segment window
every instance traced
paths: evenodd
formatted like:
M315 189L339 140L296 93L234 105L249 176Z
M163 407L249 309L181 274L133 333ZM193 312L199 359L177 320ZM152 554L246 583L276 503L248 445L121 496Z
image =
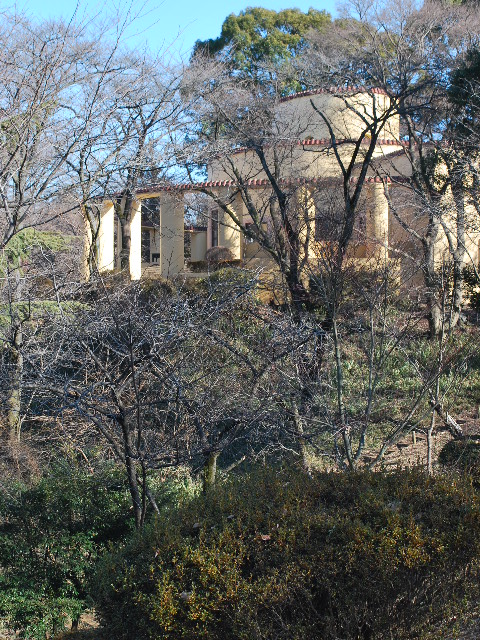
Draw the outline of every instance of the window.
M219 242L219 228L218 213L218 209L214 209L211 213L212 231L212 247L217 247Z
M246 230L252 232L254 235L257 229L256 225L253 223L245 223L245 226ZM244 242L247 244L251 244L255 242L255 238L245 235Z
M158 228L160 220L159 221L160 211L160 199L158 197L143 199L141 204L142 226L154 228Z
M343 215L338 212L320 209L316 205L315 214L315 241L325 241L327 242L337 240L343 225Z
M141 240L141 257L142 263L150 263L150 229L142 229Z

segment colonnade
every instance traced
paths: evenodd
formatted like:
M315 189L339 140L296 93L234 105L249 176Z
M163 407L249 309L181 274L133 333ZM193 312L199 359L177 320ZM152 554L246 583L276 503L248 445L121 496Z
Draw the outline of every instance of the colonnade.
M155 262L161 276L167 278L184 271L184 206L181 196L169 193L148 193L134 200L130 228L131 244L129 258L129 272L132 280L139 280L147 264L142 264L142 199L159 197L158 218L158 229L160 240L156 248ZM208 231L198 232L191 236L191 260L200 262L205 260L205 253L212 245L212 224L217 224L216 245L230 249L234 260L243 260L244 237L235 220L242 224L247 219L245 205L238 193L230 204L233 218L219 207L215 210L214 204L208 223ZM366 186L366 216L365 243L366 257L388 257L389 231L389 208L382 180L370 177ZM98 268L100 272L112 271L119 267L119 258L121 250L121 233L120 224L115 215L113 202L104 202L101 208L99 232L97 238L97 250ZM310 226L310 237L312 241L315 237L315 225L316 207L313 193L306 189L298 193L302 203L298 210L303 212L299 231L302 239ZM222 193L223 189L218 189L218 197L224 201L228 200L228 193ZM314 243L309 245L313 253L307 258L315 258ZM115 235L115 224L118 230Z
M158 226L160 239L158 267L161 276L167 278L180 273L184 268L184 209L182 200L173 196L162 194L159 199L159 211ZM119 220L115 220L114 202L106 202L101 205L99 231L97 237L97 265L99 272L114 271L119 265L119 258L121 250L121 232ZM133 201L130 228L129 272L131 280L139 280L142 275L142 270L146 265L142 265L142 197ZM115 244L115 225L117 221L117 241ZM156 194L147 194L145 198L155 197Z

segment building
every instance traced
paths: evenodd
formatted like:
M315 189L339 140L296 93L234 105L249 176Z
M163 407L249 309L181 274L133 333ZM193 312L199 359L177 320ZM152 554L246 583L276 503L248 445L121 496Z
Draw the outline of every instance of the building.
M262 147L263 161L253 147L234 147L225 154L214 157L208 165L208 176L205 182L173 185L154 185L137 190L131 229L130 276L138 280L146 270L168 278L183 273L185 269L184 237L187 232L190 237L190 263L203 263L210 248L218 246L227 248L234 260L255 266L272 264L272 260L264 245L278 233L272 201L272 176L267 174L275 168L275 179L288 196L291 215L301 242L302 264L313 264L335 233L336 220L343 214L343 169L348 168L349 184L356 184L368 159L368 169L364 181L350 251L352 258L369 263L372 259L398 259L405 271L413 259L418 261L421 251L419 241L407 228L415 230L426 223L422 206L409 186L412 170L401 137L399 117L392 111L388 96L380 89L347 88L305 92L284 98L277 105L270 125L274 134ZM113 202L103 202L98 244L98 267L101 272L117 268L119 251ZM185 196L192 193L204 193L209 202L205 227L184 228ZM478 233L472 228L467 234L466 242L468 259L478 263ZM437 261L441 261L448 248L446 234L440 232L435 249ZM382 122L381 136L373 143L368 129L377 130ZM465 202L466 210L474 210L472 203ZM448 194L444 204L448 210Z

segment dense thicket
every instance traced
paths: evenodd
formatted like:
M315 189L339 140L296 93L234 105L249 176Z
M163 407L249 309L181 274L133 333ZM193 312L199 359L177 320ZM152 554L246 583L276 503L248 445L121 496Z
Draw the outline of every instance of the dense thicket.
M41 639L63 629L67 621L77 623L81 614L89 605L87 581L98 559L112 543L119 543L132 527L127 488L120 470L112 465L86 469L72 457L68 460L57 460L43 476L30 484L9 482L0 495L0 620L26 638Z
M421 630L431 628L447 611L451 616L460 611L462 597L475 579L471 571L477 561L480 539L478 500L469 483L448 477L430 478L420 471L399 471L394 473L316 474L310 477L277 469L265 469L226 483L207 496L190 501L155 522L120 551L104 558L96 575L93 588L97 609L104 623L116 638L267 639L369 640L393 637L411 639Z

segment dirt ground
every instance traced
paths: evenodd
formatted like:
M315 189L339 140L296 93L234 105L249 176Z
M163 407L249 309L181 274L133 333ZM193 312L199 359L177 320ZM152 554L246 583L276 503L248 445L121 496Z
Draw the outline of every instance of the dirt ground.
M95 617L94 612L90 611L85 613L81 618L78 630L66 632L60 635L56 640L107 640L107 635L103 634ZM109 638L108 640L113 640L115 639Z
M425 466L427 459L427 439L425 434L421 432L416 432L404 437L387 451L381 464L384 468L406 467L418 465ZM459 417L455 417L457 424L461 427L464 436L469 436L480 435L480 420L477 412L469 414L465 413ZM436 461L440 452L445 444L453 438L447 428L440 426L434 435L433 460Z

